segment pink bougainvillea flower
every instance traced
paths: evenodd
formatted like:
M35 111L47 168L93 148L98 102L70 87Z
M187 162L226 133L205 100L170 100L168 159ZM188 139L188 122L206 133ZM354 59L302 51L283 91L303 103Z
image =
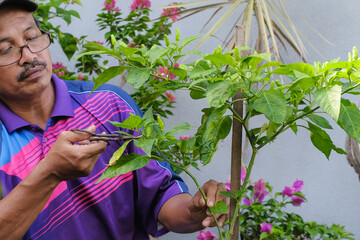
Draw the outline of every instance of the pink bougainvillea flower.
M172 8L164 8L162 13L161 16L169 16L172 20L174 22L178 21L178 19L180 15L178 13L180 12L179 8L174 7ZM170 6L175 4L177 3L172 3L174 4L170 4Z
M290 197L294 195L293 194L294 191L292 187L285 186L284 190L282 192L282 196L285 196L286 195Z
M95 43L102 45L104 45L104 42L98 41L92 41Z
M130 7L131 11L133 11L138 8L140 9L149 8L151 7L151 2L148 0L133 0L133 1Z
M210 230L206 230L204 231L200 231L197 237L198 240L213 240L217 238L217 236Z
M190 136L182 136L178 139L181 140L179 141L189 139L192 137Z
M154 74L161 77L163 77L161 78L154 77L154 79L161 81L165 80L163 79L162 78L169 78L171 80L176 78L176 75L170 72L167 67L159 67L158 71ZM179 68L179 64L177 63L175 63L174 66L174 68Z
M62 78L65 74L65 72L64 71L60 71L55 74L60 78Z
M253 201L247 198L244 198L243 201L244 204L248 206L250 206L252 202Z
M175 96L170 92L166 92L166 98L171 102L175 102L176 100Z
M63 67L66 71L66 67L62 64L64 63L58 62L54 63L52 65L53 70L62 69Z
M301 197L299 196L292 196L291 199L293 203L291 204L294 206L299 206L304 202L306 201Z
M81 73L79 76L78 74L78 80L81 81L85 78L84 77Z
M240 179L241 183L243 183L246 177L246 168L242 167L241 170L241 174ZM225 183L226 189L226 191L230 191L231 185L230 183ZM230 175L229 180L230 182L231 177Z
M301 191L303 187L303 181L299 180L296 180L293 184L293 186L291 187L285 186L284 190L282 192L282 196L288 195L286 196L292 197L294 192Z
M303 185L303 181L297 179L293 184L293 186L294 192L301 191L304 184Z
M114 12L118 12L121 10L117 7L115 7L116 1L117 0L105 0L104 5L104 6L106 9L106 10L110 12L112 10L116 11Z
M133 43L129 42L127 46L130 47L137 48L141 47L140 46Z
M259 181L254 184L254 188L255 192L254 195L254 199L261 203L264 198L268 193L265 189L265 181L262 179L259 180Z
M263 222L265 223L261 223L260 226L261 228L260 233L265 232L267 232L269 234L271 233L272 225L269 223Z
M226 191L229 192L230 192L230 190L231 186L229 182L228 183L224 183L225 187L226 187Z

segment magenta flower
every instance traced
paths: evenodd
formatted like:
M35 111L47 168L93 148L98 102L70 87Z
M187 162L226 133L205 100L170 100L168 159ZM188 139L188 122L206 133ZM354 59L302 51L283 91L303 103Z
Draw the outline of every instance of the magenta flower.
M293 203L291 204L294 206L299 206L304 202L306 201L301 197L299 196L292 196L291 199Z
M58 62L54 63L52 65L53 70L64 69L66 70L66 67L62 64L64 63Z
M179 8L174 7L172 8L164 8L162 13L161 16L169 16L172 20L174 22L178 21L178 19L180 15L177 13L181 12L179 10ZM172 3L174 4L170 4L170 6L175 4L177 3Z
M81 81L85 78L84 77L81 73L79 76L78 74L78 80Z
M244 205L250 206L252 202L253 201L247 198L244 198L243 201Z
M258 201L257 202L261 203L264 198L268 193L265 189L265 181L262 179L259 180L259 181L255 183L254 188L255 192L254 195L254 199Z
M104 42L98 41L92 41L95 43L102 45L104 45Z
M175 96L170 92L166 92L166 98L171 102L175 102L176 100Z
M154 77L154 79L161 81L165 80L163 79L162 78L169 78L171 80L176 78L176 75L170 72L167 67L159 67L158 71L154 74L161 77L163 77L161 78ZM177 63L175 63L174 66L174 68L179 68L179 64Z
M210 230L206 230L204 231L200 231L198 236L197 237L198 240L213 240L218 237Z
M303 181L297 179L293 184L294 192L301 191L304 184L303 185Z
M151 2L148 0L133 0L133 1L130 7L131 11L133 11L138 8L140 9L149 8L151 7Z
M293 186L291 187L285 186L284 190L282 192L282 196L288 195L286 196L292 197L294 192L301 191L303 186L303 181L299 180L296 180L293 184Z
M64 71L60 71L55 74L60 78L62 78L65 74L65 72Z
M112 10L116 11L114 12L118 12L121 10L117 7L115 7L116 1L117 0L105 0L104 5L104 6L109 13Z
M240 181L242 184L245 180L246 174L246 168L242 167L241 167L240 176ZM226 191L230 192L231 185L230 182L226 183L225 182ZM231 177L230 175L229 177L229 181L230 181ZM176 67L176 64L175 65Z
M285 196L286 195L290 197L294 195L293 194L294 190L293 187L291 187L285 186L284 190L282 192L282 196Z
M192 137L190 136L181 136L179 139L179 141L189 139Z
M272 225L269 223L263 222L265 223L261 223L260 226L261 228L260 233L265 232L267 232L269 234L271 233Z
M225 185L226 188L226 191L229 192L230 192L231 186L232 185L228 182L223 184Z

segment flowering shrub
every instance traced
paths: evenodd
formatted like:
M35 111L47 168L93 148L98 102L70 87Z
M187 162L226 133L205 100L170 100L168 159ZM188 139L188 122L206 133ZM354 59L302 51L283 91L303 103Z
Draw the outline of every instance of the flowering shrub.
M307 200L302 192L303 181L297 180L294 182L292 187L284 187L283 191L272 194L273 187L261 179L253 185L249 185L245 194L244 202L241 206L239 223L242 239L318 239L353 239L352 234L345 231L343 226L337 225L327 226L313 222L305 222L300 215L287 211L290 205L298 207ZM252 201L245 201L245 199L252 199Z
M260 179L253 185L249 185L241 206L239 223L241 234L241 239L247 240L260 239L290 239L302 240L307 239L352 239L353 234L346 232L343 226L334 224L330 227L316 222L305 222L300 215L287 211L289 205L296 207L300 206L306 200L302 192L303 181L296 180L292 187L285 187L282 192L276 192L273 196L272 191L273 187L271 186L262 179ZM209 239L213 240L218 238L209 228L205 231L200 231L196 239ZM224 238L228 232L226 230L222 233Z
M58 62L52 64L53 72L54 73L60 78L70 80L80 80L80 81L84 80L88 80L87 76L82 74L78 74L77 77L75 72L68 71L67 67L66 67L62 64L64 63Z

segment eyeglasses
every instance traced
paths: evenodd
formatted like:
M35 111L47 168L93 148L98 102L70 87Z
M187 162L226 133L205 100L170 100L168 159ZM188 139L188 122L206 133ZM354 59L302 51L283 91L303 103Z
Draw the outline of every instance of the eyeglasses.
M26 48L25 47L29 49L31 53L38 53L44 50L50 46L51 42L51 37L49 33L43 32L42 31L42 35L38 36L35 37L28 41L29 42L25 45L20 47L9 48L3 51L0 51L0 67L3 67L8 66L17 62L22 58L23 48Z

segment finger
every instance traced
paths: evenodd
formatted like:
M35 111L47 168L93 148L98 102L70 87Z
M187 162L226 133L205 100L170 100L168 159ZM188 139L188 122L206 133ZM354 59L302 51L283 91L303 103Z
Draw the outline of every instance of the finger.
M211 180L204 184L203 189L205 194L207 198L207 205L208 207L212 207L215 206L216 201L218 197L218 184L216 181L212 180Z
M188 205L188 207L189 209L194 211L200 209L198 208L202 208L206 206L205 202L200 192L198 191L191 200Z
M218 218L217 219L220 226L221 228L223 226L228 218L227 214L224 214L222 215Z
M76 145L80 148L79 150L83 152L87 152L91 154L99 154L105 151L107 146L107 143L104 141L96 141L94 142L90 142L89 144L83 145Z
M92 134L84 132L79 132L67 131L62 133L64 137L65 134L65 138L69 141L73 143L79 142L90 138ZM91 132L95 132L96 127L93 125L92 125L85 129L86 130Z

